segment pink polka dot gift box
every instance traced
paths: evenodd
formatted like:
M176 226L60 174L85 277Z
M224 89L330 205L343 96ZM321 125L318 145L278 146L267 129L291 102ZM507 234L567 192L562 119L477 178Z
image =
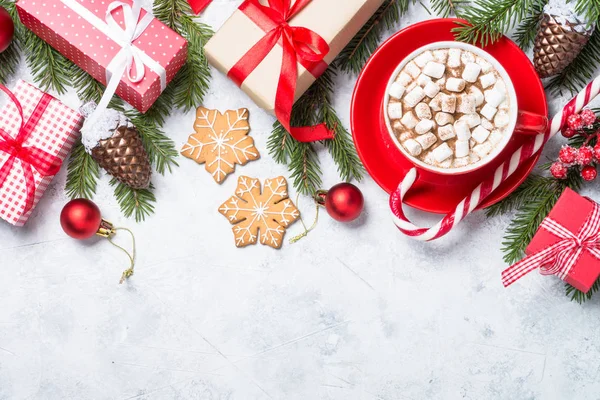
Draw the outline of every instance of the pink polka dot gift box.
M18 0L17 7L21 22L33 32L100 82L113 90L116 88L116 94L141 112L146 112L184 64L187 57L187 41L175 32L141 8L139 1L81 0Z

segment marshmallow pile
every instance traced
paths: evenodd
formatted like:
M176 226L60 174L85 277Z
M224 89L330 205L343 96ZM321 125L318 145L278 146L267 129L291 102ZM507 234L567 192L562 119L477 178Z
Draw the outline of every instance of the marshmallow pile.
M489 154L503 139L510 121L509 112L509 103L506 86L498 71L486 60L469 51L453 48L423 52L406 64L388 90L389 100L387 113L395 134L407 152L411 155L430 165L445 168L457 168L466 166L477 162Z

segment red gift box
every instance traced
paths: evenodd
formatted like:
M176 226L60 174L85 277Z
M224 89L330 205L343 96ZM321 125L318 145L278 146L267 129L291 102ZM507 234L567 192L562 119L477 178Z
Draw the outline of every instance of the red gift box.
M587 293L600 276L600 206L589 199L581 196L567 187L552 210L543 222L526 250L527 257L523 260L504 271L502 275L504 285L508 286L532 270L540 268L543 274L554 274L582 292Z
M0 110L0 217L12 224L18 226L24 225L71 149L78 137L83 118L79 113L66 106L48 94L23 81L18 81L13 93L0 84L0 93L5 92L9 95L11 101Z
M187 57L187 41L168 27L142 9L137 19L131 16L131 0L116 1L84 0L18 0L17 7L22 23L33 32L100 82L105 85L114 73L121 78L116 89L116 94L141 112L146 112L152 105L185 62ZM129 20L125 20L125 14L129 15ZM123 65L133 60L127 67Z

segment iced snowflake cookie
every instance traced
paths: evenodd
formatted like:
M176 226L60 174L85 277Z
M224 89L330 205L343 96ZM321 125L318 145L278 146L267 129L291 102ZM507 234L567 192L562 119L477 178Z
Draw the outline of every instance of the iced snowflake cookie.
M284 176L265 180L264 187L261 192L261 185L258 179L242 176L239 179L235 194L219 207L219 212L227 218L233 226L232 230L234 234L236 247L242 247L256 243L259 238L261 244L277 248L281 247L286 228L300 218L300 212L288 197L287 182Z
M199 106L194 127L196 133L189 136L188 141L181 150L182 155L195 161L200 164L205 163L205 168L213 177L217 183L222 183L228 175L235 171L235 164L243 165L260 157L259 153L255 146L252 138L248 136L250 128L248 120L249 114L247 109L229 110L223 114L217 110L212 110Z
M504 141L510 122L510 103L506 83L498 70L488 61L471 51L458 48L441 48L433 50L425 50L408 61L395 78L388 90L387 116L394 135L408 154L427 164L440 168L461 168L480 161L493 151L496 146Z

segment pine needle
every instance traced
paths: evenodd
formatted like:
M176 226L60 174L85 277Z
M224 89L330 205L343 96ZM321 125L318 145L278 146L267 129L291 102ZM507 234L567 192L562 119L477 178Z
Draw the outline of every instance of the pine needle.
M311 143L297 143L296 147L292 156L289 168L294 187L302 194L310 196L320 189L322 184L322 174L318 157Z
M17 69L20 59L18 44L15 40L11 44L4 52L0 53L0 83L6 83L9 78L14 75Z
M149 189L133 189L113 178L110 182L111 186L115 187L115 196L122 212L127 217L135 216L135 222L141 222L148 216L154 213L154 203L156 202L156 198L153 192L154 188L151 184Z
M584 17L590 24L596 22L600 19L600 2L597 0L577 0L575 9L578 14L586 16Z
M565 292L567 296L571 297L571 301L575 301L581 304L591 299L595 293L597 293L600 289L600 279L598 279L592 286L590 290L586 293L579 290L569 284L565 284Z
M84 147L79 140L73 148L69 161L67 173L67 183L65 188L67 196L71 198L84 198L91 199L96 192L97 182L100 176L99 168L98 164L94 161L90 154L86 152Z
M440 17L445 18L449 17L453 15L460 17L460 7L465 5L468 2L465 0L431 0L430 5L431 11L436 15Z
M525 51L527 51L533 47L543 13L544 6L548 3L549 0L541 0L534 3L529 13L521 22L514 34L514 38L518 45Z

